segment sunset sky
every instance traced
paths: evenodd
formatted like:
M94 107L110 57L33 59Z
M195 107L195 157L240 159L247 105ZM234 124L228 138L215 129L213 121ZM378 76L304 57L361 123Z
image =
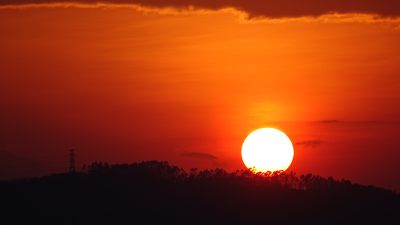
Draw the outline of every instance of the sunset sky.
M245 169L240 153L243 140L251 131L261 127L275 127L285 132L293 142L295 151L293 162L289 169L299 174L312 173L400 190L400 0L350 0L346 1L300 0L257 0L253 1L237 0L208 1L182 0L111 0L107 1L85 0L66 1L48 0L5 0L0 3L0 179L67 171L68 165L68 149L76 148L78 168L93 161L130 162L155 159L165 160L182 167Z

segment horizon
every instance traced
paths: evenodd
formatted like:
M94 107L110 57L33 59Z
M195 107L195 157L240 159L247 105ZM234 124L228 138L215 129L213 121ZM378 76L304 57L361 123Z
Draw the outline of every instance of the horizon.
M127 162L118 162L96 161L89 162L89 163L80 165L75 162L72 170L71 160L71 156L68 159L68 165L66 159L66 167L62 170L50 172L44 172L35 174L31 174L26 176L22 176L7 178L0 179L0 182L9 182L28 181L34 179L41 179L45 178L60 175L75 174L89 174L89 167L98 165L113 167L124 166L128 166L144 164L149 163L165 163L169 166L178 168L188 175L192 174L194 170L196 174L203 172L210 171L214 171L221 170L229 174L235 174L238 172L242 173L247 171L257 176L261 176L270 177L283 174L289 175L293 175L298 177L310 175L320 177L324 179L332 179L338 182L350 182L351 184L364 186L365 187L372 187L393 192L394 193L400 194L400 190L393 188L376 185L377 184L359 183L346 177L324 176L311 172L298 174L295 170L288 169L287 170L265 171L256 171L251 168L242 167L235 169L227 170L222 167L214 166L216 167L205 167L201 168L193 167L181 167L177 165L172 164L168 161L160 160L143 160ZM199 156L202 157L210 157L208 156Z
M99 163L91 165L85 173L72 172L28 180L9 182L0 182L0 195L2 202L4 215L2 221L14 224L24 224L37 221L41 224L52 224L57 221L67 224L93 223L98 224L130 224L135 223L158 224L162 223L175 224L209 224L212 220L224 224L264 224L268 222L276 224L307 224L311 221L315 224L392 224L398 222L398 210L400 206L400 194L390 190L355 184L347 180L336 180L313 175L297 176L292 173L276 173L267 175L247 170L228 173L222 169L186 172L179 168L160 161L150 161L127 165L111 165Z

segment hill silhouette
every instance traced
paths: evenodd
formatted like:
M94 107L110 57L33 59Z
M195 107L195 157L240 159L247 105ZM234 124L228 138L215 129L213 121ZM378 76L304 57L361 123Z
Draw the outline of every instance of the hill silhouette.
M195 168L188 171L161 161L148 161L139 163L110 165L106 163L93 163L84 172L59 174L38 178L0 183L1 224L111 224L115 225L126 224L284 224L400 224L400 194L388 190L356 184L346 180L336 180L310 174L299 176L292 173L254 174L248 169L229 173L221 169L199 171Z

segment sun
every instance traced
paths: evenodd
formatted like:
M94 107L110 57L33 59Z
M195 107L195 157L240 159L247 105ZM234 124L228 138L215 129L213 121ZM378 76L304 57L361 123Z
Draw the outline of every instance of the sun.
M285 170L289 167L293 159L294 153L293 145L291 141L287 135L281 131L274 128L262 128L254 131L247 136L242 146L242 159L247 168L251 169L254 172L265 172L269 171L271 172Z

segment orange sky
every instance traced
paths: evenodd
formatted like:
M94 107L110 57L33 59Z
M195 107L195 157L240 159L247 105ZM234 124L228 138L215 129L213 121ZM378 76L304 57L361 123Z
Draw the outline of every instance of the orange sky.
M67 168L67 149L76 147L80 165L96 160L122 162L152 159L168 160L181 166L207 168L218 166L231 170L244 168L240 155L241 143L250 131L265 126L274 126L286 132L295 144L295 156L291 169L299 173L311 172L325 176L343 177L359 182L400 189L399 163L400 103L400 32L398 19L374 18L368 15L341 14L310 18L245 19L242 14L235 10L199 11L151 10L134 6L106 6L76 5L69 7L35 5L36 7L0 7L0 40L2 44L0 58L0 125L0 151L4 156L2 177L11 177L26 173L23 168L27 161L33 165L31 171L61 171Z

